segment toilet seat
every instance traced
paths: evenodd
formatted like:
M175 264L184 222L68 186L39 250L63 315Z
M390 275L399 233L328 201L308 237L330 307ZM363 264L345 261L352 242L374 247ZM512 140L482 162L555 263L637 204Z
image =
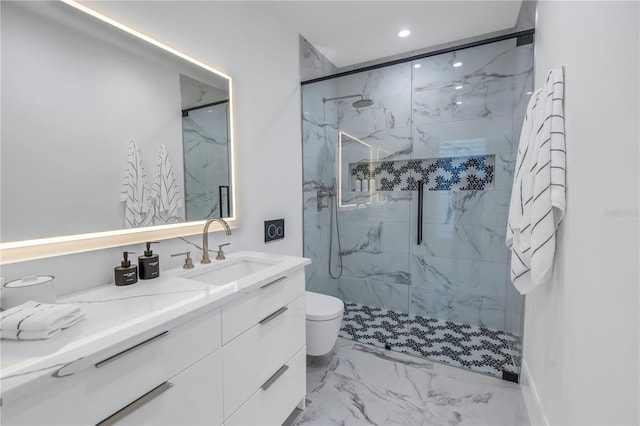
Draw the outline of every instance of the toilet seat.
M306 305L306 319L312 321L326 321L335 319L341 317L343 313L344 307L343 301L335 297L307 291L305 299Z

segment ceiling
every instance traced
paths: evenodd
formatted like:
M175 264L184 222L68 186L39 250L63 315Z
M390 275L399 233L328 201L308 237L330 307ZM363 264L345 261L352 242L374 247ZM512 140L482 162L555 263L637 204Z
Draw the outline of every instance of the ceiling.
M413 1L332 1L276 1L268 2L275 11L339 68L472 37L515 27L522 0L485 1L481 0L469 1L453 0L437 1L433 0ZM397 37L398 32L406 27L412 33L406 38Z

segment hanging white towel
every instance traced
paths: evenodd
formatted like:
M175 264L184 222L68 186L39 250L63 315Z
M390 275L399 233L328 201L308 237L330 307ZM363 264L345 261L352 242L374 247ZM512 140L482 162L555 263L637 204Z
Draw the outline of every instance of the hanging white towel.
M183 203L182 197L179 189L177 183L171 163L169 159L166 147L162 144L159 150L155 178L151 196L153 200L154 210L153 224L158 225L183 221L181 210Z
M79 307L71 304L45 304L32 301L31 300L2 312L0 323L0 336L4 339L30 340L39 339L46 339L56 334L61 330L72 326L84 318L84 315Z
M548 76L543 89L536 91L529 102L520 138L510 205L506 239L506 244L512 251L511 268L511 280L521 294L525 294L551 278L555 253L555 236L558 225L564 216L566 208L565 188L566 174L566 158L563 102L564 92L564 79L562 70L552 70Z
M151 216L150 212L151 204L149 197L150 193L140 154L135 143L132 139L129 144L129 150L123 185L120 200L125 203L124 224L124 228L132 228L151 225Z

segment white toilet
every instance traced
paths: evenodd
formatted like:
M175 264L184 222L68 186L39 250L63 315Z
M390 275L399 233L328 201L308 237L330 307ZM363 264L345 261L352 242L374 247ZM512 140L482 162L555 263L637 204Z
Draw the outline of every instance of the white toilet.
M324 355L332 350L336 342L341 325L344 309L344 303L338 298L313 292L306 291L305 295L306 309L306 347L307 355L318 356Z

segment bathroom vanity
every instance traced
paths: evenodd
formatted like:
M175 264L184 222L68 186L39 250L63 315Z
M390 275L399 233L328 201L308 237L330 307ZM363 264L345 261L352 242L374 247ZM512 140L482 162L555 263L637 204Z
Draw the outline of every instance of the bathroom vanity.
M1 424L199 424L220 425L281 424L297 405L305 404L305 335L304 266L311 261L302 258L245 251L229 254L226 259L190 270L179 269L163 272L162 277L125 287L103 286L57 299L59 303L71 303L80 305L87 318L46 341L2 341L2 366L0 381L2 388Z

